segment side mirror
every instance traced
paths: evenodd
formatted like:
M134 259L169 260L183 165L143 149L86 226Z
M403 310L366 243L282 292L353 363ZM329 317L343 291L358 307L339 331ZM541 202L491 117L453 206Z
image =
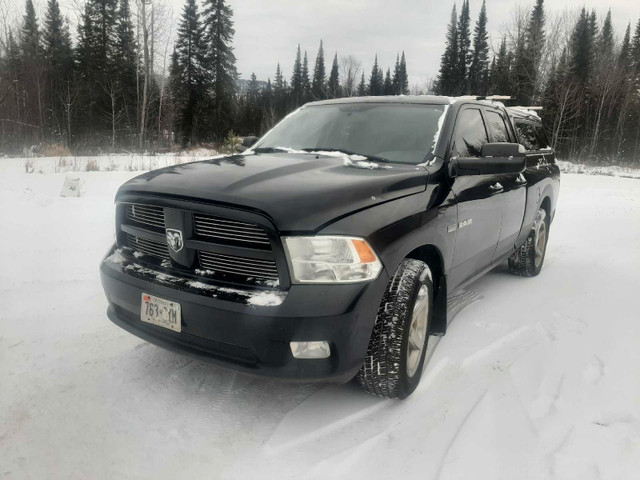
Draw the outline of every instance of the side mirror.
M526 164L525 150L522 145L513 143L490 143L482 146L481 153L481 157L454 157L449 160L449 176L453 178L461 176L521 173L525 170Z
M252 146L257 142L259 138L255 136L247 136L243 138L242 142L242 146L248 148Z

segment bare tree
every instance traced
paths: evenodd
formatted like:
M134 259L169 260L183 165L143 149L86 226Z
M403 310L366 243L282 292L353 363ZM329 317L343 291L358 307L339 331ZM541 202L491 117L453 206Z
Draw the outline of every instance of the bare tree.
M79 92L76 85L72 85L70 81L67 81L65 89L59 92L59 98L63 106L64 114L66 122L66 129L67 147L71 148L72 128L71 129L72 122L72 114L76 101L77 101Z
M342 81L342 89L344 96L348 97L355 96L357 92L357 87L362 67L360 61L352 55L350 55L341 57L339 63L340 73L340 77Z
M122 109L118 104L118 98L122 92L118 82L110 78L100 84L102 88L109 98L109 110L103 111L103 115L107 118L111 126L111 147L112 151L115 150L115 144L117 128L123 115Z

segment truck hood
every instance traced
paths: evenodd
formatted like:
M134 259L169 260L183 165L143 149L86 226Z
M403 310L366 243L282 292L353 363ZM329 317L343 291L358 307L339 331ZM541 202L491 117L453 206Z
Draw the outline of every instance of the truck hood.
M428 172L420 166L396 164L374 164L354 161L329 155L310 153L283 153L237 155L168 167L146 173L127 182L119 190L118 195L128 193L157 194L184 197L256 210L270 217L280 231L313 231L330 222L355 211L397 198L421 192L426 189Z

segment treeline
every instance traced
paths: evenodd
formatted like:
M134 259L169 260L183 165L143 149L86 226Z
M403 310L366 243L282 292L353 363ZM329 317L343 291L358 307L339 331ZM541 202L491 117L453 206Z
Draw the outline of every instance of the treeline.
M6 30L0 62L0 149L8 154L22 149L55 145L61 153L71 148L81 151L113 150L117 146L129 149L145 148L150 142L154 142L166 132L167 119L163 111L163 83L151 69L153 51L150 46L149 28L154 26L153 13L146 11L146 2L139 2L138 16L134 18L128 0L87 0L80 17L75 44L72 40L68 20L62 16L58 0L48 0L43 22L38 21L32 0L26 0L25 13L20 26Z
M292 73L285 73L277 63L273 80L259 81L253 73L247 83L239 81L233 49L234 29L233 12L226 0L185 0L173 46L168 33L162 51L157 33L162 31L159 0L146 0L130 4L130 0L86 0L75 33L60 12L59 0L48 0L44 14L39 21L32 0L27 0L21 21L0 33L0 152L9 153L36 150L81 153L127 150L157 150L205 144L219 145L230 135L262 134L290 111L309 101L363 95L397 95L410 93L405 53L398 53L394 66L381 66L375 56L372 69L365 72L360 61L352 55L340 56L336 53L326 58L322 40L313 60L298 45ZM494 50L489 39L487 6L483 1L478 16L472 21L469 0L463 0L460 11L453 7L438 77L429 89L412 88L412 92L451 95L510 95L514 104L543 106L541 113L554 147L566 158L640 161L640 21L622 34L614 31L610 11L601 21L594 11L583 9L574 15L547 13L543 0L537 0L531 9L520 8Z
M491 56L487 26L487 11L484 1L472 34L469 1L464 0L459 15L453 6L439 73L434 88L436 93L444 95L507 95L512 97L511 105L543 106L540 112L554 147L563 157L599 161L623 160L640 164L640 19L633 30L630 23L619 38L613 28L610 9L602 22L595 12L584 8L574 17L547 15L543 0L538 0L530 11L519 11L509 30L502 38L497 52Z
M323 43L321 40L311 72L307 52L303 55L298 45L292 74L289 82L285 78L278 62L273 84L269 78L265 85L260 83L253 72L246 89L239 98L239 107L238 130L243 133L260 134L264 133L289 112L308 102L342 97L361 96L401 95L410 93L405 54L398 54L393 70L387 67L386 74L379 64L376 54L372 69L367 78L362 70L360 62L351 55L338 60L338 53L334 54L330 70L326 68Z
M18 26L8 27L0 39L0 152L20 153L27 149L32 153L95 153L126 150L157 150L206 144L220 145L229 134L261 134L292 110L309 101L345 96L407 94L409 89L405 54L398 55L394 68L383 71L376 58L370 75L366 78L359 60L352 56L338 57L336 52L330 67L326 65L322 42L311 67L307 54L298 47L292 74L286 78L278 63L273 82L258 82L253 73L246 89L240 89L233 47L234 29L233 12L226 0L186 0L178 22L173 50L168 43L158 54L157 33L162 27L158 19L158 6L153 0L135 1L133 11L128 0L86 0L75 35L71 33L68 20L61 15L59 0L49 0L42 20L38 19L32 0L26 0L24 17ZM161 57L162 68L157 70L154 55ZM165 70L164 58L170 59Z

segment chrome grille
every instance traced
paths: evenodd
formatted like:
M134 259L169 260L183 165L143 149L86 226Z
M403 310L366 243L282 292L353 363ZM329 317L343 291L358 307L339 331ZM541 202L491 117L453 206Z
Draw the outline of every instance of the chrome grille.
M139 223L149 225L160 228L164 228L165 226L164 211L162 207L138 204L128 204L126 211L127 217L132 220Z
M230 220L198 214L194 214L194 220L195 232L198 236L252 244L263 247L270 245L269 239L264 229L255 224Z
M136 251L165 260L170 260L169 252L166 243L159 242L135 236L136 235L127 234L127 242L129 247Z
M201 268L215 272L239 275L247 277L256 277L274 280L278 280L278 273L275 261L226 255L205 251L200 251L199 256Z

